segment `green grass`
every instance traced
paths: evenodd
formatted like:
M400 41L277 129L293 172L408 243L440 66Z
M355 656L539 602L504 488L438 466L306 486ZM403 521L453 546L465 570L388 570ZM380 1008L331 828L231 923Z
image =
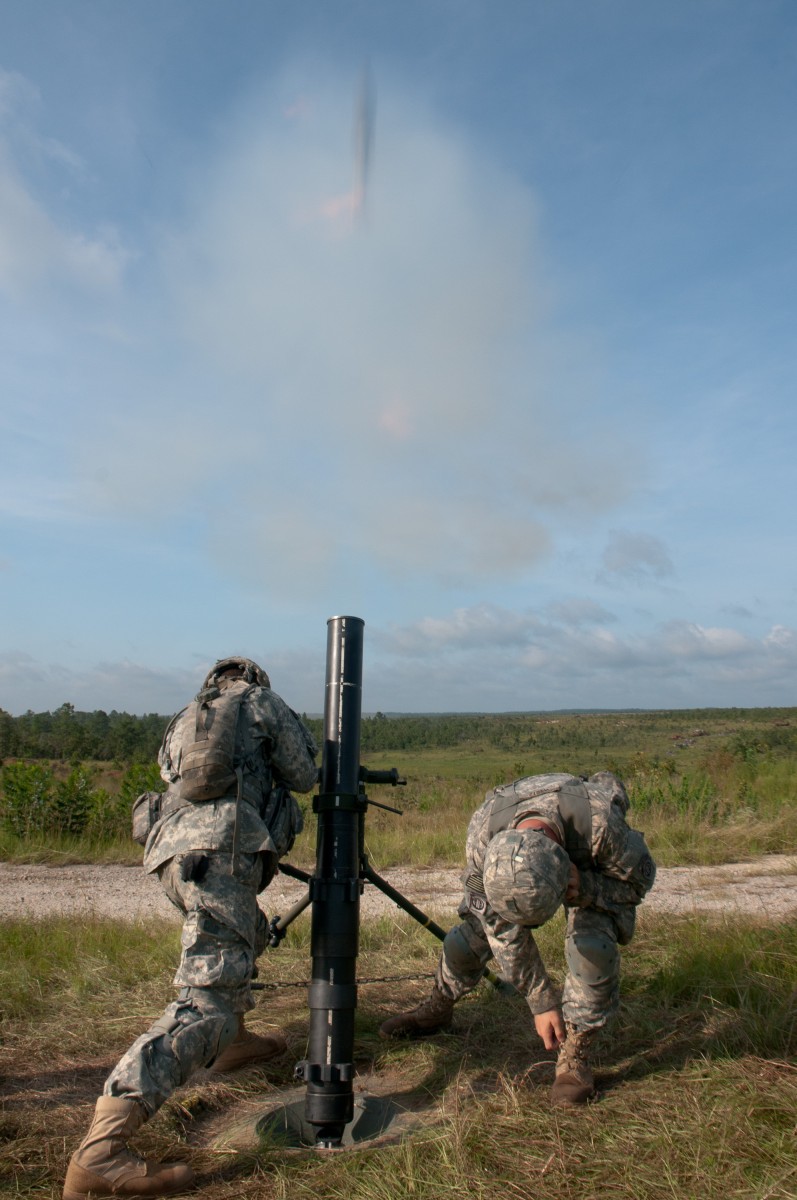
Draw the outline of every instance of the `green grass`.
M118 833L113 836L95 836L59 834L34 834L24 838L0 829L0 860L15 863L38 863L59 866L88 863L110 863L128 865L139 864L142 859L142 848L132 841L128 833Z
M429 979L361 986L354 1051L360 1076L390 1081L390 1093L425 1105L426 1123L399 1143L342 1154L287 1153L273 1146L237 1153L214 1152L208 1130L226 1114L267 1104L276 1090L293 1086L292 1065L304 1055L307 1020L302 990L285 986L264 993L249 1023L256 1029L279 1024L289 1037L290 1053L267 1069L189 1084L145 1127L137 1144L147 1153L190 1158L200 1174L200 1195L209 1200L333 1197L348 1200L408 1200L545 1194L551 1200L791 1200L797 1190L797 925L659 917L642 911L638 935L623 956L623 1007L614 1029L597 1053L600 1100L583 1111L552 1110L547 1103L553 1058L539 1047L525 1003L483 986L457 1006L453 1032L419 1043L384 1043L376 1033L381 1019L427 993ZM0 1196L57 1197L68 1156L87 1124L94 1099L116 1058L172 997L170 981L180 934L172 924L153 922L132 926L106 921L12 922L0 928L2 1116L0 1120ZM404 917L382 918L363 926L359 976L428 975L436 962L438 942ZM262 979L287 984L308 977L309 921L302 917L281 947L263 959ZM556 920L539 931L541 949L552 973L561 979L563 925Z

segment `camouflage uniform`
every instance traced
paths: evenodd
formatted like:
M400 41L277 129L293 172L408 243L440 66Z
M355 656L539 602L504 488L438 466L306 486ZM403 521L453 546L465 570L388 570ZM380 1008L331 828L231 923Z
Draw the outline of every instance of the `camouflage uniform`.
M155 824L146 843L144 870L157 874L169 898L184 916L181 960L173 982L180 992L158 1021L131 1046L106 1081L103 1094L140 1102L150 1117L197 1068L209 1066L235 1035L238 1015L254 1007L250 986L257 958L266 946L267 922L256 897L272 878L278 857L285 853L302 826L301 810L286 788L308 792L317 780L315 739L283 700L269 688L238 681L228 685L244 694L236 735L236 763L244 763L241 804L236 793L199 803L178 800L182 743L191 735L180 715L168 727L159 755L161 775L170 786L164 797L165 816Z
M629 828L625 820L629 800L621 783L606 772L586 781L591 817L591 834L588 865L579 867L580 891L574 902L568 904L565 949L568 970L562 1000L564 1020L583 1030L596 1030L604 1026L619 1004L620 946L632 940L637 906L655 881L655 867L641 834ZM567 845L572 833L560 812L559 792L553 789L574 777L554 774L527 778L490 792L470 821L466 846L465 896L457 912L463 922L447 933L437 973L437 986L444 995L456 1000L475 987L491 957L495 958L500 974L526 998L533 1016L559 1007L559 996L546 971L529 926L510 922L495 911L484 895L472 886L481 876L491 835L488 827L496 798L513 791L517 799L509 830L531 815L549 823L561 836L565 850L575 857L575 847ZM524 831L506 833L522 847ZM505 890L508 897L519 881L507 878ZM503 882L492 880L491 895Z

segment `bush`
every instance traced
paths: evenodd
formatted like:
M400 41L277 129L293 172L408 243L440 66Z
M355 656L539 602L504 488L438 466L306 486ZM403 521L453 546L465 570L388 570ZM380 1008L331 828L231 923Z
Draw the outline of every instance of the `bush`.
M120 784L119 798L129 812L135 799L144 791L155 791L162 792L166 790L166 784L161 778L157 761L148 763L134 763L125 771Z
M642 812L659 809L663 814L682 815L689 813L696 821L714 821L717 817L716 791L712 782L706 775L700 773L695 775L655 777L638 779L632 788L632 806L637 811Z
M52 801L54 778L50 768L38 763L15 762L3 766L0 776L3 791L2 810L2 820L5 828L18 837L25 838L42 829Z
M106 809L111 801L107 792L94 786L93 773L81 763L74 764L65 779L57 780L50 768L38 763L16 762L3 766L0 776L2 784L2 822L5 829L21 839L44 834L69 835L76 836L88 831L96 814Z
M84 831L89 821L95 802L95 796L90 772L79 763L74 765L66 779L56 783L54 791L46 817L46 824L48 832L78 835Z

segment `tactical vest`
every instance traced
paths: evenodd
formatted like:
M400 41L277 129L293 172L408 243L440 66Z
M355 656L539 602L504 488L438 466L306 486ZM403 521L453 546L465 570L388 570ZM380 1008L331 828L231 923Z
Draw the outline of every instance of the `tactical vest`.
M546 819L543 814L535 812L533 802L535 796L557 794L557 803L559 814L564 826L564 847L570 859L579 867L587 868L592 862L592 814L588 790L583 781L569 775L550 776L536 785L518 792L515 783L496 789L487 828L490 838L512 827L521 820L531 816Z

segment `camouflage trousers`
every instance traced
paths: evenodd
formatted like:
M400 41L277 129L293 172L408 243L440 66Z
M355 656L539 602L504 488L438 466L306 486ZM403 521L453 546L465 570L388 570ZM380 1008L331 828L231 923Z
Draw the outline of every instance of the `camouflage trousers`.
M256 900L263 868L260 854L239 854L237 874L230 875L231 855L213 851L203 856L179 854L158 867L159 878L170 900L184 915L181 959L173 983L180 989L177 1000L168 1006L161 1016L125 1053L104 1084L104 1094L138 1101L151 1117L177 1087L185 1083L196 1069L209 1066L235 1035L240 1014L254 1007L250 986L256 959L266 946L268 923ZM197 858L201 860L192 880L183 880L187 865Z
M436 983L441 991L456 1001L476 987L490 959L494 958L502 977L513 984L527 999L533 1015L558 1006L558 995L548 980L530 930L495 918L488 906L486 913L477 914L469 910L467 897L458 911L464 921L447 933L437 970ZM567 972L562 999L563 1019L581 1029L599 1029L606 1025L619 1006L620 956L617 925L613 916L593 909L569 908L565 944Z

